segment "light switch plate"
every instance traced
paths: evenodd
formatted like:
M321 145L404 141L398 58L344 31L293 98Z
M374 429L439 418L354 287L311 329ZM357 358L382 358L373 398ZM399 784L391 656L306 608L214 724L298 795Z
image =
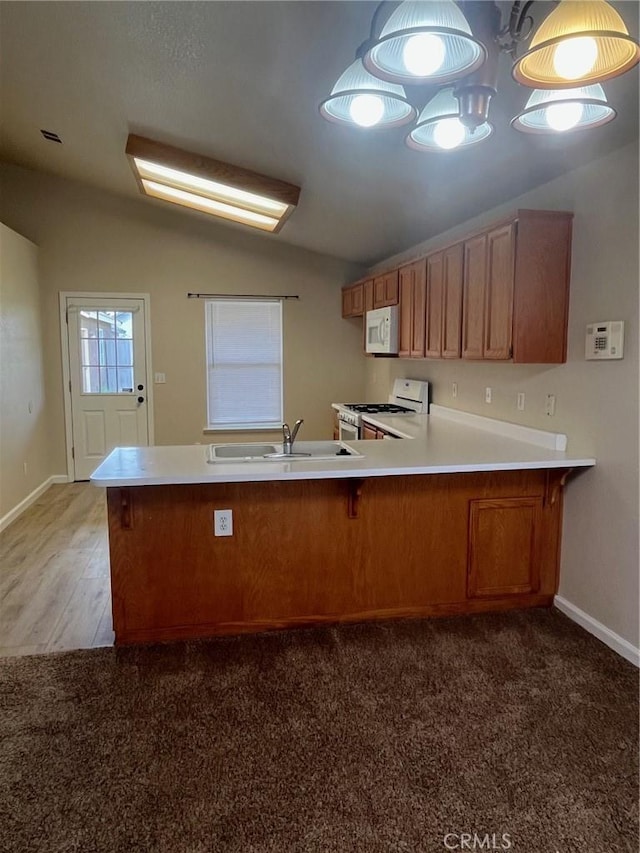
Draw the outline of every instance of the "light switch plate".
M161 372L156 372L154 375L154 380L155 384L162 384L166 383L166 374Z

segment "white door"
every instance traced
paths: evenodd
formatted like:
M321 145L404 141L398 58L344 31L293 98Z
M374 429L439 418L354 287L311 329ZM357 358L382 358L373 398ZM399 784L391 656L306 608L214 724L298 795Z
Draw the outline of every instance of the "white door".
M145 341L145 319L144 300L131 298L101 298L67 297L67 317L74 467L74 480L86 480L115 446L143 446L149 443L147 392L148 384Z

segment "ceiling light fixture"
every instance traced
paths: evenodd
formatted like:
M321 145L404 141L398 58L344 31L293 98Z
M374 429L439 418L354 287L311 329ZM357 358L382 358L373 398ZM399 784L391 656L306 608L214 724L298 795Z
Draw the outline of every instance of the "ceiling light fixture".
M416 125L406 137L406 144L415 150L430 151L448 150L469 146L487 139L493 131L492 124L486 122L473 129L464 126L460 120L458 112L458 104L451 87L439 91L420 114Z
M365 127L375 127L384 128L402 125L414 119L417 111L407 100L403 87L379 79L370 74L363 66L362 60L357 58L337 81L329 97L320 104L321 115L330 121Z
M214 159L190 153L140 136L130 135L127 140L126 151L141 192L148 196L269 232L277 232L294 209L299 199L300 188Z
M527 86L542 89L573 88L577 82L583 85L601 82L624 73L636 64L640 57L640 47L630 36L624 22L616 10L604 0L564 0L547 17L533 36L529 50L518 59L513 68L513 75L517 81Z
M604 0L561 0L539 28L527 53L517 59L518 46L530 37L534 23L529 11L535 0L514 0L507 23L503 28L498 4L489 0L407 0L399 4L381 29L377 21L388 3L382 0L373 16L368 39L357 48L355 62L345 71L319 109L327 120L365 128L389 128L410 122L419 113L413 102L420 97L418 86L447 86L436 93L419 114L417 123L406 138L407 145L416 150L441 151L465 148L488 137L494 129L488 119L491 100L496 94L500 53L508 53L515 62L512 73L517 81L535 90L523 111L510 122L515 129L531 133L558 133L601 126L616 117L616 111L608 105L599 81L623 74L640 61L640 49L617 12ZM537 91L547 89L548 97ZM570 92L566 98L558 90ZM415 87L406 92L403 86Z
M559 90L535 90L531 95L523 111L512 120L511 124L516 130L535 134L548 133L550 129L561 133L600 126L614 119L617 112L607 103L604 91L598 83L591 86Z

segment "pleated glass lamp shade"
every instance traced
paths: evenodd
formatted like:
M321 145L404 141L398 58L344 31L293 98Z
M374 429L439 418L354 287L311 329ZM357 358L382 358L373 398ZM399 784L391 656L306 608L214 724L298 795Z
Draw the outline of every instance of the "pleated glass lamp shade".
M421 112L416 125L405 139L406 144L415 150L440 152L455 149L465 148L487 139L493 133L493 126L487 121L472 131L460 123L458 103L451 88L446 88L437 93Z
M531 42L529 50L515 62L512 73L515 79L522 84L537 89L560 89L593 84L618 76L633 67L640 60L640 49L637 42L629 35L626 25L616 10L603 0L561 0L559 6L551 12L538 29Z
M366 128L387 128L402 125L413 120L417 111L407 100L403 87L379 79L370 74L364 67L361 59L356 59L340 77L333 88L331 95L320 104L320 113L326 119L333 122Z
M616 117L616 112L607 102L605 92L598 83L590 86L571 89L555 90L535 90L531 95L524 110L510 122L516 130L528 133L537 134L562 133L597 127L607 123Z
M471 73L482 65L486 57L484 45L475 38L465 17L453 0L405 0L392 14L383 28L379 38L364 56L364 65L373 74L389 81L404 84L427 82L438 84L447 83Z

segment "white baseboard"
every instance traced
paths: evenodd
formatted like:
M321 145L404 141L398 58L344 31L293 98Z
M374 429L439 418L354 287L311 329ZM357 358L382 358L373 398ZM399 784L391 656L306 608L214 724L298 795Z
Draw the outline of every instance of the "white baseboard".
M620 655L637 667L640 667L640 650L585 612L562 597L557 595L554 598L554 606L568 617Z
M10 511L0 518L0 532L4 529L17 518L41 496L52 484L65 483L69 482L68 477L65 473L64 475L52 475L35 489Z

